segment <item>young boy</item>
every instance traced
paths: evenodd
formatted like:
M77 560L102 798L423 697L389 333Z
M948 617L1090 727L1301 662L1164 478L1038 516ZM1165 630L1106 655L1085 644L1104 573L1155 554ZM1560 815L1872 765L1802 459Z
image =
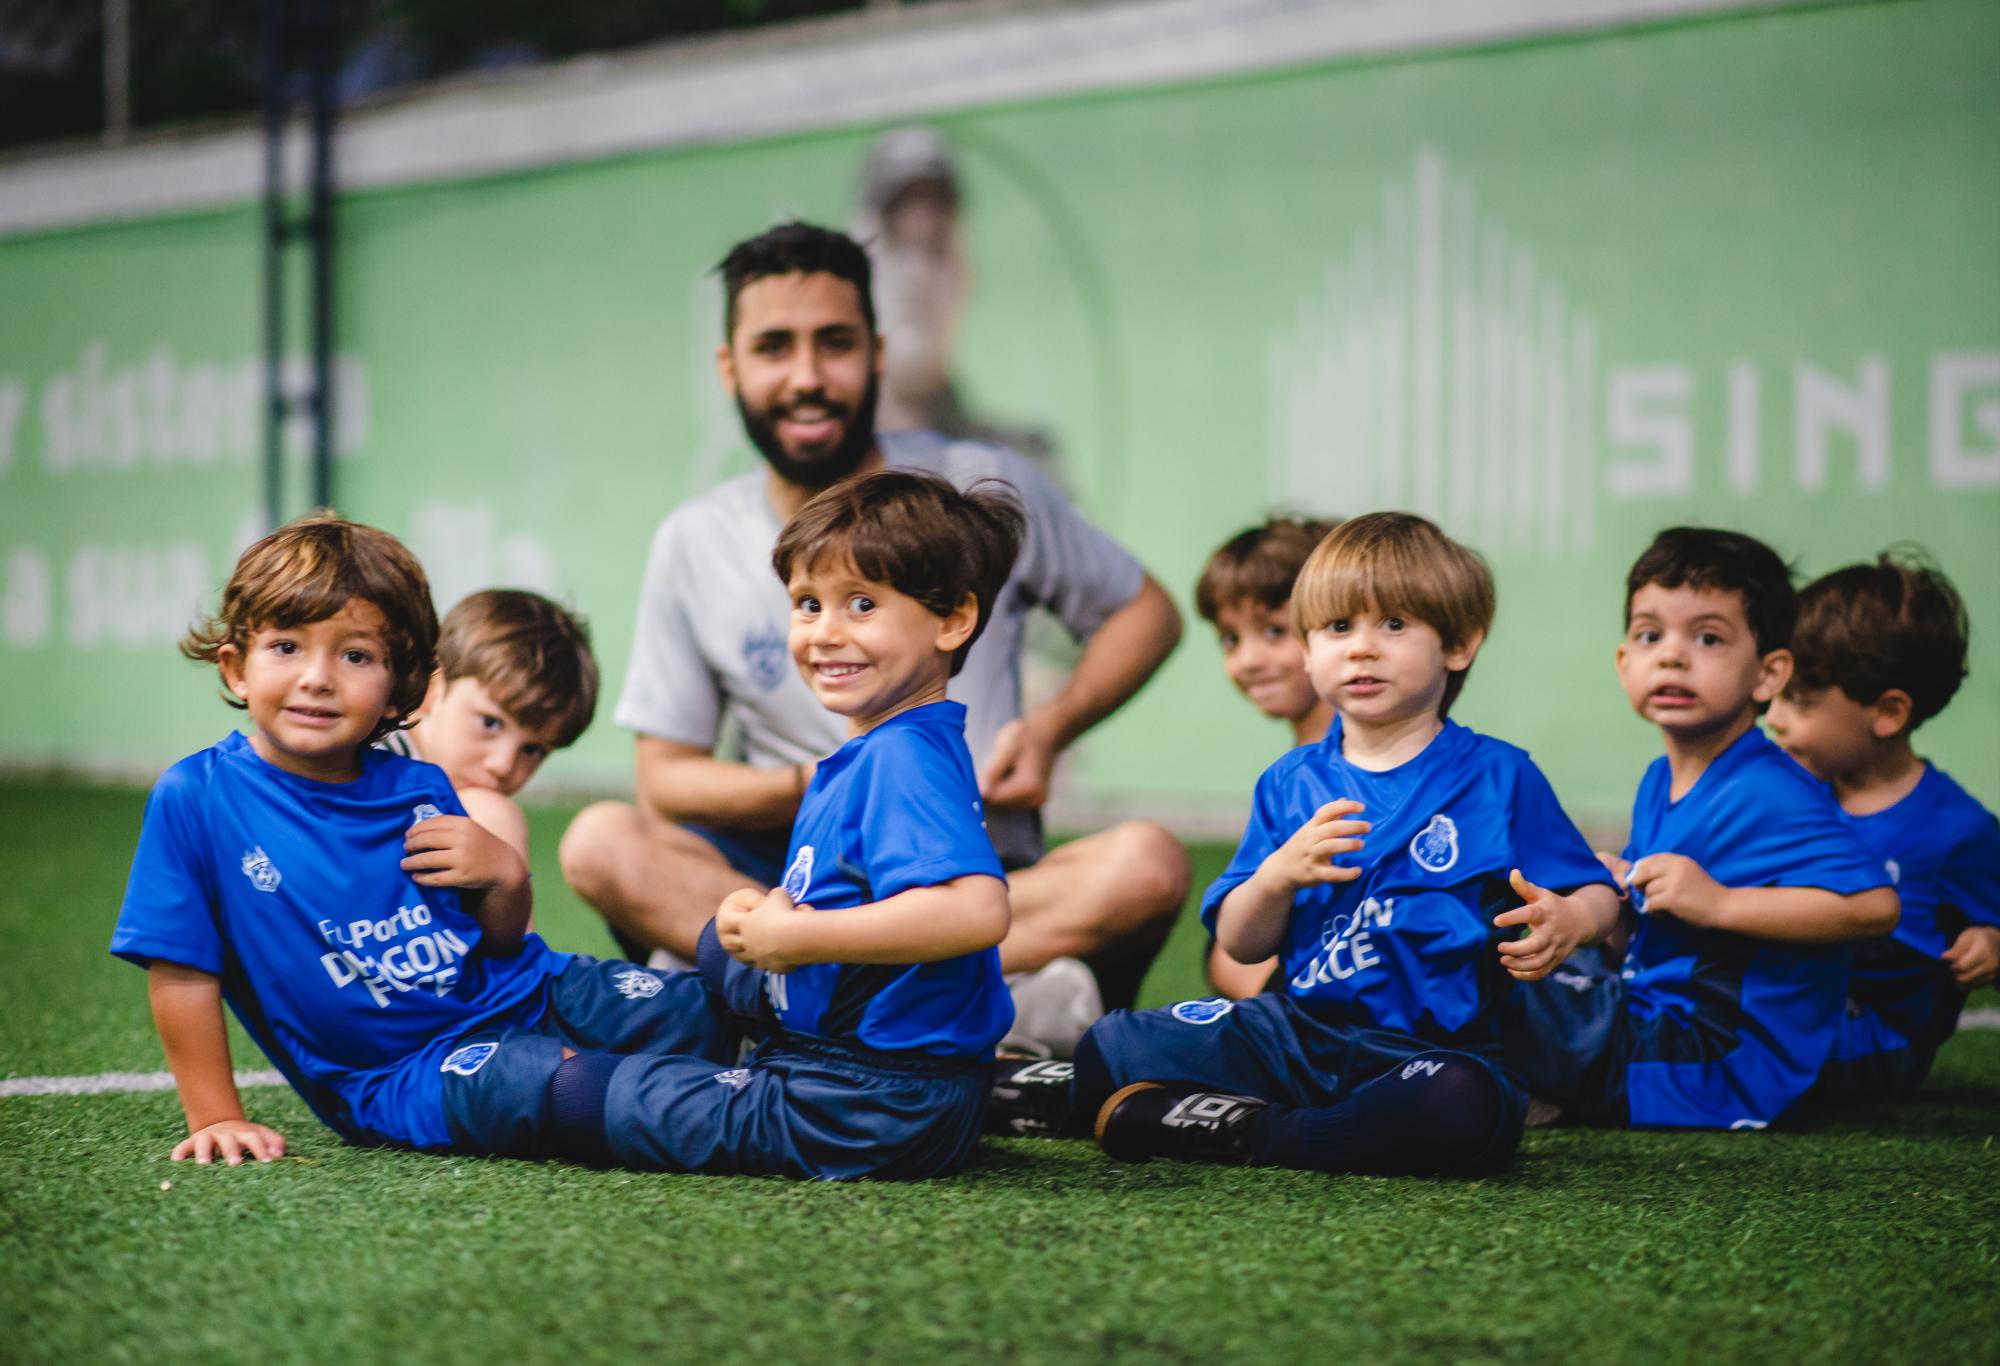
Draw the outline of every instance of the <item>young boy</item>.
M1614 913L1616 893L1527 754L1447 719L1494 616L1493 582L1482 560L1418 516L1379 512L1343 523L1313 550L1292 591L1293 618L1314 689L1338 714L1323 741L1285 755L1258 780L1250 822L1233 862L1205 895L1202 915L1223 948L1241 963L1280 954L1286 990L1238 1002L1218 999L1106 1016L1086 1038L1075 1060L1074 1100L1111 1156L1243 1161L1325 1171L1452 1173L1485 1170L1509 1158L1520 1137L1526 1096L1497 1062L1496 1005L1514 979L1540 978Z
M1621 976L1576 970L1518 994L1510 1027L1510 1055L1537 1095L1564 1102L1576 1118L1596 1125L1760 1129L1779 1119L1812 1083L1829 1055L1847 987L1847 943L1892 929L1898 901L1883 872L1844 825L1828 793L1762 733L1756 719L1790 679L1795 600L1789 569L1767 545L1739 533L1683 527L1661 532L1627 575L1626 630L1616 656L1618 674L1634 711L1660 728L1667 752L1645 774L1635 799L1630 840L1613 865L1637 913Z
M1294 580L1314 548L1336 524L1331 521L1279 517L1235 534L1210 556L1194 589L1198 613L1216 630L1226 673L1232 683L1265 715L1288 724L1294 747L1322 740L1332 719L1332 707L1312 689L1302 640L1291 628L1291 599ZM1266 989L1277 966L1276 958L1256 964L1240 964L1211 942L1206 963L1208 981L1222 996L1245 999Z
M1938 1048L1954 1032L1967 992L1993 981L2000 964L2000 822L1946 774L1913 753L1911 732L1946 706L1966 674L1967 626L1964 604L1942 571L1922 561L1885 554L1874 563L1853 565L1822 577L1800 593L1793 677L1771 707L1766 723L1785 750L1831 786L1848 824L1871 855L1882 858L1902 904L1895 934L1854 945L1848 1006L1837 1021L1837 1038L1814 1094L1837 1101L1900 1100L1912 1094L1927 1075Z
M590 725L597 699L598 672L585 622L548 598L522 590L485 590L463 598L444 618L438 641L438 668L410 728L391 731L377 743L404 755L443 767L471 817L527 856L527 822L513 798L552 752L574 743Z

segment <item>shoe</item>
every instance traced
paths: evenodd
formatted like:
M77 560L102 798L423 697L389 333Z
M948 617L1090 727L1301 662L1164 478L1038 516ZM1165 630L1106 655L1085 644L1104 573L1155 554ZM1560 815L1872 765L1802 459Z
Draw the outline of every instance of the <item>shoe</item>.
M1255 1120L1268 1106L1267 1102L1248 1097L1172 1088L1157 1083L1137 1082L1112 1093L1099 1110L1095 1125L1095 1138L1107 1156L1120 1161L1143 1162L1155 1157L1240 1165L1249 1162L1249 1141Z
M1083 1137L1085 1131L1071 1104L1070 1093L1074 1065L1062 1060L1003 1058L988 1098L983 1131L990 1136L1066 1138Z
M1070 1058L1085 1032L1105 1013L1098 981L1088 966L1076 958L1060 957L1034 971L1011 976L1007 981L1015 1005L1015 1020L1010 1033L1001 1041L1000 1049L1047 1057Z

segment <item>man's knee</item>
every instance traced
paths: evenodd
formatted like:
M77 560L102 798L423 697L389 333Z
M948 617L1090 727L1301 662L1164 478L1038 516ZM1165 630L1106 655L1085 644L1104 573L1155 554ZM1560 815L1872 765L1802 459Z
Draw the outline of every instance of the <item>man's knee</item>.
M616 884L617 853L622 843L636 837L637 809L628 804L608 801L593 804L580 811L566 830L559 845L559 865L565 881L585 901L599 908L612 894Z
M1151 822L1131 821L1112 828L1107 855L1115 866L1115 879L1128 903L1129 927L1134 933L1149 927L1164 935L1183 907L1191 880L1191 862L1183 844L1164 828Z

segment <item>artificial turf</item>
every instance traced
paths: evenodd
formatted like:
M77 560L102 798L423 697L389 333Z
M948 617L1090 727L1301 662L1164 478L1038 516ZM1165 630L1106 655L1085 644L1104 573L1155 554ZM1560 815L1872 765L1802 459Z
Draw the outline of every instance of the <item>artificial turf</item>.
M1918 1101L1762 1135L1536 1131L1511 1169L1480 1182L1321 1177L1281 1171L1107 1164L1088 1143L989 1140L963 1176L927 1185L840 1185L587 1171L576 1167L345 1149L280 1087L248 1092L252 1115L286 1132L293 1156L269 1167L201 1168L165 1160L181 1124L172 1093L0 1099L0 1358L20 1361L341 1359L419 1361L658 1359L703 1361L1508 1358L1995 1360L2000 1298L2000 1032L1955 1038ZM134 792L0 784L0 1077L152 1070L163 1066L146 1014L142 974L104 954L142 807ZM561 889L553 852L566 812L535 812L538 922L558 947L609 951L597 922ZM1146 986L1155 1002L1198 991L1198 934L1185 924ZM1198 877L1212 873L1227 851L1199 850ZM238 1066L261 1065L239 1036Z

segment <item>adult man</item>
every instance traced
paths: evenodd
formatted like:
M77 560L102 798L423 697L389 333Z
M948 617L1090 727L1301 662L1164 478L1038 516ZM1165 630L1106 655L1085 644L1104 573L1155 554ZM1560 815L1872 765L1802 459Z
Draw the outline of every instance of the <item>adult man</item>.
M978 762L989 831L1009 873L1012 927L1000 950L1005 972L1034 973L1067 958L1087 961L1107 1004L1127 1004L1183 901L1190 872L1183 849L1162 827L1133 821L1043 853L1039 818L1057 753L1136 692L1178 641L1179 615L1164 591L1128 554L1085 521L1027 461L1007 451L916 432L877 436L874 419L884 351L874 323L868 257L845 235L793 222L738 245L721 265L728 303L717 368L768 468L727 482L670 513L652 543L632 660L615 718L637 733L637 804L598 803L579 814L562 842L564 876L625 938L691 958L699 931L730 891L780 878L791 823L815 762L842 742L838 721L816 702L785 656L789 597L771 570L769 552L785 522L814 494L849 474L887 464L930 470L962 485L994 477L1012 486L1029 516L1026 545L992 619L950 692L968 707L967 741ZM1056 696L1021 715L1017 664L1023 619L1035 605L1051 609L1086 644L1070 677ZM723 753L726 720L741 731Z

